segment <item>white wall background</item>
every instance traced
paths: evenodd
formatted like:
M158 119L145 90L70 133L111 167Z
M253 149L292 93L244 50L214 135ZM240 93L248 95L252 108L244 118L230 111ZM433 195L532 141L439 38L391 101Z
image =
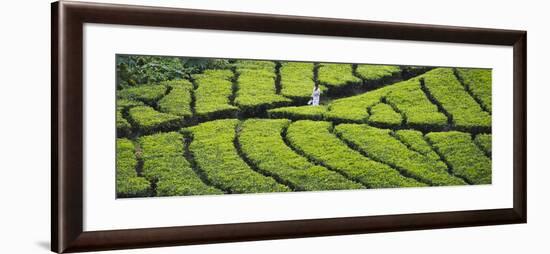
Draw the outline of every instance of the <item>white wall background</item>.
M547 133L548 98L550 91L547 76L550 40L548 8L543 1L476 1L466 0L450 2L421 0L363 1L340 0L336 1L258 0L207 1L203 0L166 0L162 1L144 0L119 0L114 2L253 12L377 20L452 25L517 29L528 30L528 87L529 126L528 223L529 224L360 235L239 243L117 251L112 253L328 253L348 252L421 253L499 253L506 252L548 253L550 248L546 244L550 222L550 205L548 201L550 169L546 159L550 137ZM49 248L50 228L50 11L50 1L46 0L6 1L0 10L1 37L0 42L0 120L0 190L2 194L0 217L1 253L47 253Z

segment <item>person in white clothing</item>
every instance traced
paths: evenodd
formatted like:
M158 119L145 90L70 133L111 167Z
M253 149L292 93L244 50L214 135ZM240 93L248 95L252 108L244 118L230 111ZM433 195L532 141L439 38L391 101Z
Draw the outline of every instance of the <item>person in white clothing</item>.
M316 106L320 105L319 104L321 91L318 84L315 84L315 86L313 90L312 95L311 105Z

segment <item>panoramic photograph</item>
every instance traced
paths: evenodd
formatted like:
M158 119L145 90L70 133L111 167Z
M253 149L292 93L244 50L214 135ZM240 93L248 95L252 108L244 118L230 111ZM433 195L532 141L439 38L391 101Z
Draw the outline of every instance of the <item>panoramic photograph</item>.
M317 62L268 60L198 58L170 56L116 55L116 198L122 198L319 191L355 190L389 188L485 185L492 183L491 152L492 70L476 68Z

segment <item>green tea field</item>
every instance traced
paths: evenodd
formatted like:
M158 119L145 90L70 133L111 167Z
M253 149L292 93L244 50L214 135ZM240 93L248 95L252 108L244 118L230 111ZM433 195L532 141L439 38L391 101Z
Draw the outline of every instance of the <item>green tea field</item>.
M142 197L337 190L491 184L491 70L483 69L422 67L375 65L243 60L225 60L221 63L203 65L181 74L177 60L168 67L151 64L140 80L127 74L130 64L117 66L118 77L116 119L116 172L117 198ZM307 105L316 83L321 91L319 106Z

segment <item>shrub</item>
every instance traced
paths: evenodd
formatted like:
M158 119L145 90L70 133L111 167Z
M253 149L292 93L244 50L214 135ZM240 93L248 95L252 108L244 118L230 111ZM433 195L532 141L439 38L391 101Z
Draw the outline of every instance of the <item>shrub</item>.
M120 98L117 98L116 102L117 106L117 109L123 109L138 106L143 106L144 104L140 101L133 100Z
M116 123L117 137L128 136L130 135L131 131L131 126L127 120L123 117L121 109L117 109L116 114Z
M400 112L404 115L408 126L426 130L439 130L446 126L448 122L447 117L443 114L439 112L436 105L432 104L421 89L420 82L418 79L411 79L411 80L400 82L399 89L392 89L386 96L386 102L399 109Z
M166 133L161 133L145 136L143 136L138 139L138 143L140 144L141 152L140 157L146 159L146 158L164 156L183 156L184 151L183 138L181 134L177 132L168 132Z
M484 155L484 154L473 142L470 134L454 131L449 132L433 132L426 135L426 136L438 153L444 157L452 169L453 173L466 179L474 184L491 184L491 160Z
M382 83L387 82L399 77L402 69L398 66L392 65L377 65L365 64L361 64L357 66L356 71L357 76L361 78L369 86L376 86Z
M135 126L144 133L151 133L159 131L166 131L171 130L178 127L182 125L183 121L181 117L170 114L164 113L159 112L148 106L138 106L130 109L129 112L130 120L133 126Z
M327 167L337 171L349 178L361 183L370 188L382 188L401 187L422 186L426 185L411 178L404 177L396 170L384 164L376 162L351 149L334 135L330 133L331 123L318 121L303 120L292 123L288 128L287 137L291 145L311 159L318 162Z
M415 130L399 130L395 132L395 137L408 147L409 149L417 152L425 156L429 159L435 161L440 160L440 156L433 150L429 143L425 140L422 132Z
M288 62L283 62L280 69L281 85L281 94L287 97L294 99L299 99L306 100L311 97L312 92L315 84L313 78L314 71L313 73L314 63Z
M426 183L437 186L460 185L466 184L461 179L453 176L448 173L446 165L439 161L432 160L414 151L410 150L403 144L390 135L391 130L374 128L366 125L346 124L342 124L337 126L335 130L338 135L358 149L378 161L380 161L399 169L407 175Z
M273 178L264 176L252 170L238 154L234 145L235 135L235 129L238 123L237 119L226 119L208 122L184 129L191 132L193 139L189 147L199 168L203 171L207 179L216 186L231 193L250 193L273 192L281 192L290 191L289 188L276 182Z
M165 96L158 102L159 110L163 112L169 113L180 116L187 117L192 117L191 102L192 101L191 94L193 88L192 84L186 80L178 80L174 81L165 82L163 83L171 88L170 92Z
M490 134L479 134L475 137L474 141L487 155L491 156L492 152L492 135Z
M480 102L483 109L489 112L493 111L492 110L492 71L489 69L473 69L457 68L456 71L458 76L464 84Z
M275 66L275 62L263 61L241 60L235 63L236 71L238 74L237 84L238 88L235 99L235 104L242 110L251 114L258 113L266 109L286 105L292 101L276 93L275 80L276 82Z
M230 116L235 114L238 108L230 104L230 98L233 92L231 79L234 76L232 70L206 70L201 74L192 75L198 88L195 91L195 111L198 117L205 119L212 119L224 116Z
M483 111L479 104L464 90L464 88L456 78L453 73L452 69L448 68L438 68L433 70L432 70L423 75L425 86L434 99L438 101L441 105L450 115L453 123L457 128L470 131L475 130L486 130L491 128L491 117L487 112Z
M338 88L351 85L357 85L361 83L361 79L353 75L353 69L351 64L333 64L323 63L319 65L318 74L318 79L321 84L326 86L330 88Z
M144 178L138 176L136 171L137 161L134 154L134 144L129 139L117 139L116 142L117 147L116 148L117 153L116 156L116 189L117 197L137 197L148 196L150 193L150 183Z
M153 105L161 98L165 95L166 91L166 87L163 85L140 85L138 86L132 87L124 89L118 91L118 97L125 99L137 101L141 101L149 105Z
M169 196L192 195L223 194L223 192L202 182L201 180L191 167L188 161L181 155L172 155L156 157L152 157L144 160L143 169L143 173L146 178L153 182L156 182L156 192L157 196Z
M323 120L323 115L328 109L324 106L300 106L298 107L292 106L290 107L285 107L273 109L268 110L268 116L271 118L286 118L294 120L301 120L305 119L318 120Z
M297 154L286 145L281 135L283 131L291 121L284 119L271 120L261 119L250 119L244 122L238 138L242 150L248 159L262 171L277 178L298 190L327 190L350 189L361 189L362 185L352 182L336 172L328 170L326 168L312 164L306 159Z
M393 108L389 105L384 103L379 103L371 107L370 112L370 116L367 121L371 124L376 125L397 126L401 125L402 119L401 115L399 113L395 112Z
M325 115L326 119L338 122L366 122L369 115L367 109L371 107L380 102L381 99L387 90L384 88L373 91L369 92L359 95L335 100L330 103L328 107L328 111Z

